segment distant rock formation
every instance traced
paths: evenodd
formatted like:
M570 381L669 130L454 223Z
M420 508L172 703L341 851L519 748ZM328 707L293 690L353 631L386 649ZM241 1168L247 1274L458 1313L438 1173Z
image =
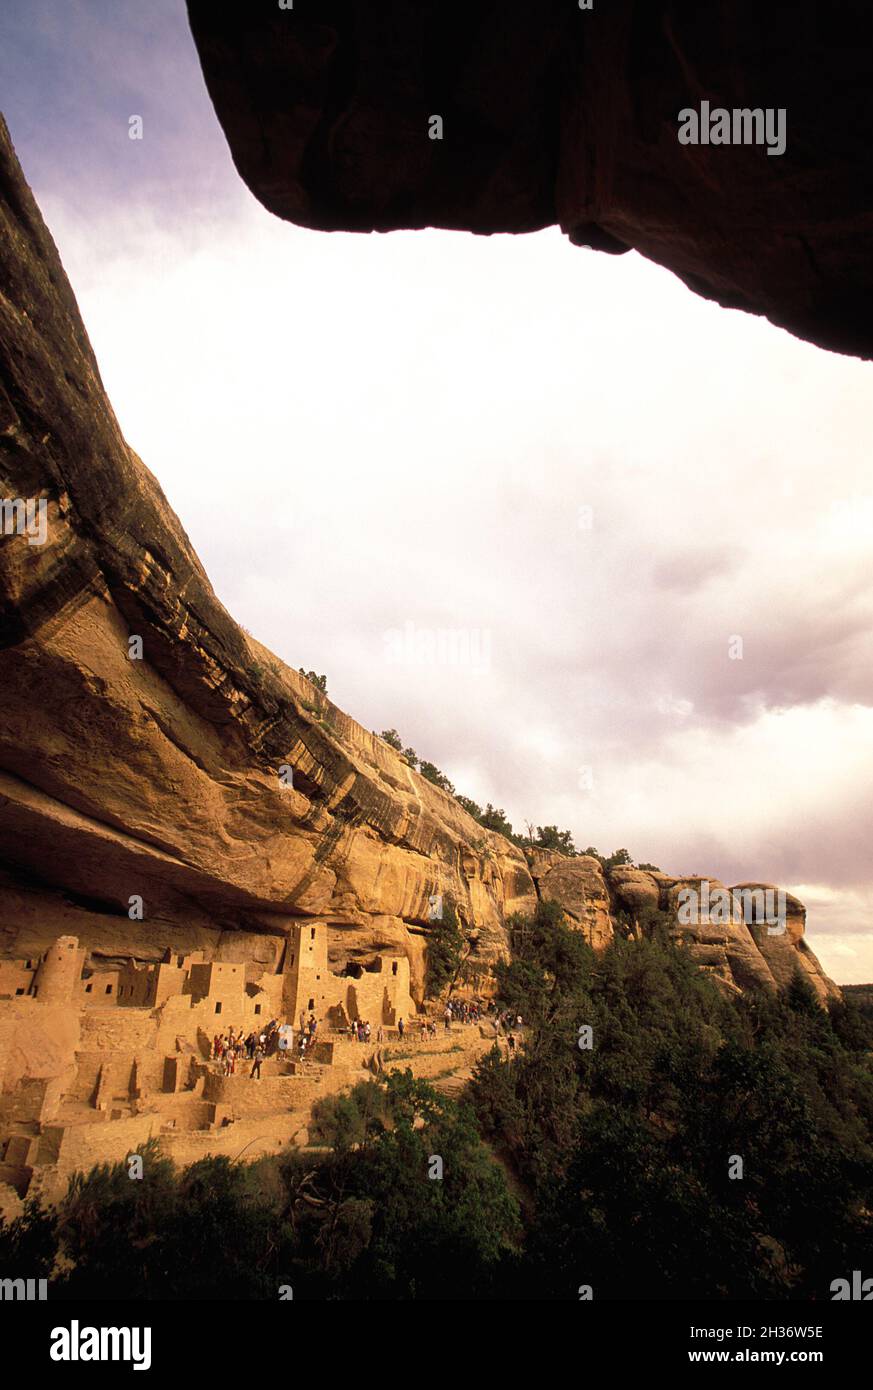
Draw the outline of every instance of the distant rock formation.
M286 9L268 1L235 6L188 0L190 22L207 86L239 173L264 206L280 217L316 229L362 231L435 226L485 233L531 231L557 223L573 242L613 254L633 248L675 272L691 289L728 307L752 311L823 347L873 357L873 12L865 3L834 6L799 0L792 7L721 0L695 5L668 0L598 0L586 11L571 0L478 0L475 5L448 6L435 0L298 0ZM679 143L680 111L700 111L700 135L713 127L703 116L705 101L713 114L740 112L783 113L787 140L782 154L755 144Z
M578 927L596 949L604 945L617 933L646 934L658 914L673 941L685 948L701 967L732 988L743 989L757 984L775 988L790 984L798 968L822 1002L840 995L804 939L806 910L797 898L769 884L743 883L728 889L718 880L693 876L679 877L629 866L617 866L604 870L598 860L588 856L569 858L553 851L534 850L528 851L532 876L540 897L558 902L571 924ZM698 904L720 893L731 899L731 920L724 921L717 907L691 915L680 911L682 890L691 890ZM768 892L777 904L784 900L784 920L769 922L764 917ZM751 911L743 909L743 896L749 899Z

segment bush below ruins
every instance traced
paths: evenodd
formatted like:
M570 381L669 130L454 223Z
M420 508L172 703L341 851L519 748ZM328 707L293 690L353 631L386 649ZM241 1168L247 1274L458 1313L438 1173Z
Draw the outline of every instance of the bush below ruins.
M103 1165L73 1179L64 1203L49 1213L30 1203L23 1217L0 1227L0 1277L17 1277L22 1267L50 1280L51 1299L276 1299L282 1286L291 1286L294 1298L392 1300L482 1297L493 1290L502 1263L520 1240L518 1209L503 1175L479 1137L472 1112L404 1072L358 1086L323 1109L321 1124L333 1147L326 1154L303 1153L241 1165L222 1157L206 1158L179 1173L153 1142L143 1149L143 1177L131 1180L127 1164ZM433 1173L433 1157L441 1159L442 1176Z

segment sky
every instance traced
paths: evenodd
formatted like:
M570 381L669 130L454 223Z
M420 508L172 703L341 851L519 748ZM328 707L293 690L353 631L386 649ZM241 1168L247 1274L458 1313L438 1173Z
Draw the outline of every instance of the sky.
M571 246L556 228L519 238L434 231L367 236L308 232L267 214L238 177L204 85L181 0L32 0L26 5L0 4L0 94L17 153L60 250L124 435L162 484L229 612L290 665L325 673L333 702L377 732L390 727L476 801L502 806L515 826L555 824L606 853L625 846L637 861L727 882L766 881L786 887L808 905L807 940L838 983L873 981L873 860L866 847L873 816L873 599L871 595L873 366L802 343L762 319L710 305L635 252L618 258ZM142 117L143 140L128 139L130 116Z

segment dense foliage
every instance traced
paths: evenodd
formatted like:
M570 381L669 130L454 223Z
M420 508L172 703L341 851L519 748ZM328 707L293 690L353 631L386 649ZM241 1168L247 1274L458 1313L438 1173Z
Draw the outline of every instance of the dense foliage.
M523 1284L559 1299L583 1283L605 1298L826 1298L832 1280L870 1263L873 1196L873 1074L870 1026L850 1004L824 1011L800 975L781 997L761 991L729 998L696 969L685 954L665 940L616 941L597 957L564 924L555 904L541 904L534 920L513 922L514 961L501 967L501 994L526 1012L531 1028L527 1046L511 1066L491 1054L478 1068L473 1094L481 1126L518 1173L529 1196ZM580 1046L580 1027L592 1029L592 1047Z
M224 1299L277 1299L287 1286L296 1298L384 1300L476 1298L490 1296L501 1262L520 1240L518 1206L477 1132L472 1112L404 1072L380 1082L362 1082L347 1096L330 1098L318 1108L317 1125L333 1146L322 1154L296 1152L287 1159L240 1164L222 1157L201 1159L179 1175L152 1143L143 1148L143 1178L130 1179L126 1164L103 1165L74 1180L64 1204L51 1214L32 1204L21 1218L0 1228L0 1277L51 1277L51 1298L199 1300ZM434 1156L442 1161L442 1177L431 1177Z

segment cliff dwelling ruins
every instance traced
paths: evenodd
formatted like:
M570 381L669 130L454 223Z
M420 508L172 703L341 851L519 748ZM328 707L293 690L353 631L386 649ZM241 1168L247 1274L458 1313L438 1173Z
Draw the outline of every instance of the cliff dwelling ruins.
M72 1173L98 1162L124 1158L154 1135L179 1162L201 1153L241 1148L250 1136L251 1122L269 1147L305 1137L305 1118L313 1099L360 1079L362 1051L348 1039L352 1021L365 1019L384 1036L397 1038L399 1021L414 1014L405 956L378 956L337 976L328 966L326 924L311 922L290 930L278 969L268 973L239 962L204 960L202 951L179 955L168 948L161 962L143 965L131 960L113 970L86 964L86 953L74 936L61 936L39 957L0 961L0 1054L3 1064L0 1100L0 1192L15 1211L15 1198L61 1196ZM247 1068L228 1076L211 1064L214 1034L231 1030L239 1036L285 1021L302 1030L311 1014L324 1021L324 1035L308 1048L305 1062L293 1048L268 1047L260 1085L253 1085Z

